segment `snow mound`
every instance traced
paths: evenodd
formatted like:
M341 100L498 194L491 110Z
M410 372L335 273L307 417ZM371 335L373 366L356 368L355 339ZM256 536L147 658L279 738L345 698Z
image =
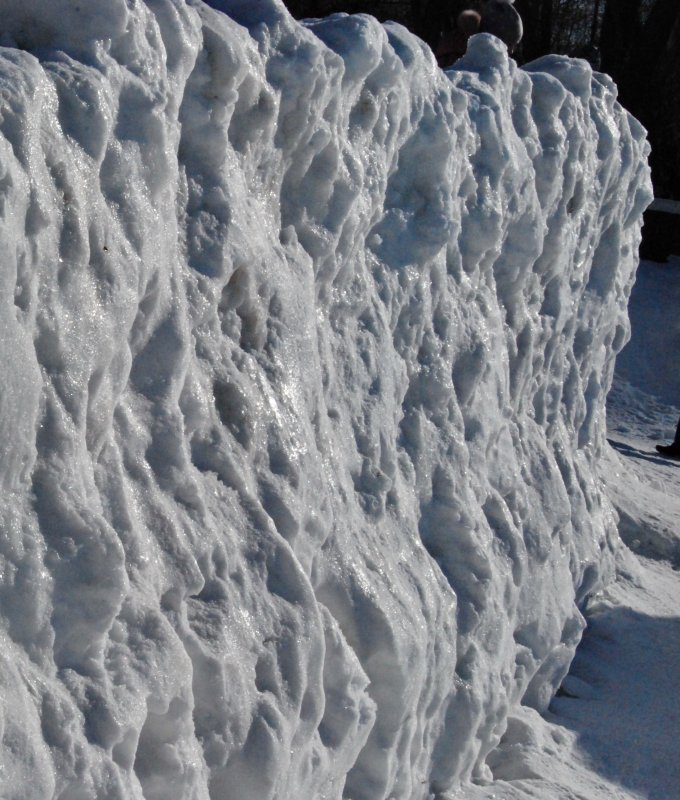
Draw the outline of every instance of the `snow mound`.
M614 86L583 63L553 56L519 71L495 38L480 34L455 69L443 74L426 46L401 27L360 15L296 24L277 1L215 3L226 13L183 0L2 0L3 32L0 54L0 209L2 358L0 595L2 650L0 717L3 798L124 799L421 798L490 775L486 761L519 703L542 710L566 673L584 623L578 606L613 573L619 539L597 466L605 443L604 406L615 355L627 339L626 305L634 274L642 210L650 199L644 130L616 104Z

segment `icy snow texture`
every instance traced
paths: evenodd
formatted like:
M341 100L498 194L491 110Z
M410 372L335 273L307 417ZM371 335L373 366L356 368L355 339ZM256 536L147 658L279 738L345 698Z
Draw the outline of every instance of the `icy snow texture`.
M198 2L140 0L1 0L3 34L0 58L1 323L2 327L0 608L2 613L0 758L3 798L253 800L307 798L420 798L489 774L485 762L519 703L542 709L567 670L584 623L578 605L612 573L618 544L614 516L596 472L614 356L627 337L626 304L634 273L641 212L649 199L644 131L617 105L612 84L582 62L553 57L519 70L492 36L474 37L467 56L445 75L425 46L401 27L358 16L296 24L277 1L218 3L227 16Z

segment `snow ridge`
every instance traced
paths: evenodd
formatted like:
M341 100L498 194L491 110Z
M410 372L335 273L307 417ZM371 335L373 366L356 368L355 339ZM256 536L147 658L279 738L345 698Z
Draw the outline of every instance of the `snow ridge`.
M4 31L0 56L0 306L4 378L0 404L2 510L0 546L0 764L5 798L118 799L424 798L490 775L486 762L519 703L543 709L567 670L584 623L578 606L612 576L619 544L614 516L597 471L604 440L604 404L616 355L628 337L626 306L634 275L642 210L650 200L644 130L617 105L613 85L582 62L552 56L519 71L495 38L480 34L454 70L441 73L428 49L403 28L360 15L296 24L279 3L146 1L2 0Z

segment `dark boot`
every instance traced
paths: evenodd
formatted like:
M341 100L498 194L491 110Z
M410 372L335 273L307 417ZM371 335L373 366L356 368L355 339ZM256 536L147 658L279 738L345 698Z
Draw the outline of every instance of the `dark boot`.
M680 443L675 442L669 445L657 445L656 450L661 454L669 458L680 460Z
M673 443L669 445L657 445L656 450L663 455L667 457L680 460L680 419L678 423L675 437Z

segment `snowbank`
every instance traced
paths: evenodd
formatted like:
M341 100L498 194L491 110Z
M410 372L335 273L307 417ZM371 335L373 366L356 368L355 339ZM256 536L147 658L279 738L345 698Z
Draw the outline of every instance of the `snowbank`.
M489 774L486 761L519 703L543 709L568 668L583 625L578 605L612 575L618 544L615 520L596 469L604 441L604 403L616 354L627 338L626 304L635 269L641 214L650 197L643 129L616 104L613 85L582 62L552 57L519 71L492 36L476 36L456 69L443 74L426 47L401 27L345 15L298 26L276 0L221 2L225 15L196 1L1 0L4 33L0 55L1 341L4 369L0 404L2 508L0 550L2 786L4 798L235 798L420 798Z

